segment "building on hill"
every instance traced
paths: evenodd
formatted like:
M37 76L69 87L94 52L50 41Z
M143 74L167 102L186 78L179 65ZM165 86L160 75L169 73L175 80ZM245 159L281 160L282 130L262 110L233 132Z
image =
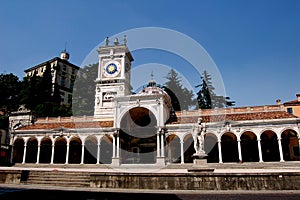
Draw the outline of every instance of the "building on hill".
M298 117L300 117L300 94L296 94L297 99L295 100L290 101L286 102L283 103L283 105L285 109L288 113L292 114Z
M72 98L73 88L78 70L80 69L80 67L76 65L69 62L70 54L65 50L60 53L61 54L60 58L56 57L44 62L34 66L25 70L26 77L30 77L34 75L35 74L38 76L43 76L43 75L46 70L47 65L50 65L51 69L52 80L53 88L53 93L54 91L54 84L58 85L60 92L61 100L61 104L71 104L72 102Z
M222 163L286 161L300 161L299 150L299 118L285 111L282 105L244 107L217 109L173 112L170 97L153 81L149 82L148 86L136 94L130 94L130 64L133 59L125 43L121 44L117 40L111 45L107 39L106 46L98 48L99 58L98 77L96 81L95 105L94 116L89 116L61 118L40 118L32 124L20 126L11 130L12 163L59 164L105 164L115 167L134 164L142 166L148 165L160 167L174 163L193 163L192 157L197 149L197 137L200 131L204 138L203 144L205 152L208 156L208 162Z

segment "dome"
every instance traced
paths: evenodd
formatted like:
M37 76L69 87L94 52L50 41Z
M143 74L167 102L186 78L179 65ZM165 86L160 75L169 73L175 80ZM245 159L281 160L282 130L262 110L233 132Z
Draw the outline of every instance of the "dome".
M140 92L135 95L138 96L142 96L159 95L163 95L164 97L165 103L169 106L171 107L172 103L171 105L171 99L169 95L161 88L157 85L155 80L150 80L147 86L148 87L143 88Z

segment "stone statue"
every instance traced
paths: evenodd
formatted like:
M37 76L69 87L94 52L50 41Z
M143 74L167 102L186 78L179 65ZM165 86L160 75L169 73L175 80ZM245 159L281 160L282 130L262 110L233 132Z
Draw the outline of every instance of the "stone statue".
M109 44L109 38L107 36L105 40L106 46L110 45Z
M206 129L204 125L202 124L202 120L200 117L198 120L198 126L194 131L196 132L194 138L195 136L194 143L194 148L196 152L194 155L206 155L204 149L204 136Z

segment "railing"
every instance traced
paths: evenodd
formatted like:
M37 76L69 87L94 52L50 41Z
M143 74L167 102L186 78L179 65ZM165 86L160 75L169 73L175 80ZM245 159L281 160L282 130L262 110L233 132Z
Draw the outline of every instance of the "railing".
M216 115L233 114L248 113L267 112L284 111L284 107L283 105L277 106L279 105L268 105L264 106L252 106L244 107L228 108L208 109L203 109L187 111L180 111L176 112L176 114L178 117L183 116L203 116Z
M267 112L284 111L284 109L283 105L277 106L279 105L267 105L265 106L254 106L244 107L228 108L208 109L204 109L184 111L180 111L176 112L176 116L178 117L199 116L220 115L231 114L248 113ZM52 117L38 118L36 122L37 123L48 123L69 122L86 122L95 121L93 116L73 116L69 117Z

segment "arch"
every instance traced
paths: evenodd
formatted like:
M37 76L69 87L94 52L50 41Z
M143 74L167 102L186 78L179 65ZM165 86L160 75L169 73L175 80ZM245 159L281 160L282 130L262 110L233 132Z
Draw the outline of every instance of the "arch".
M258 162L259 160L259 154L258 149L257 138L256 134L250 131L246 131L242 133L240 138L241 150L243 162Z
M277 135L275 130L272 128L266 128L262 130L261 130L259 134L258 135L259 138L261 138L261 135L266 132L272 132L276 134L277 136L277 137L281 135Z
M37 159L38 144L38 140L34 137L29 137L27 141L26 154L25 162L28 163L36 163Z
M136 107L129 110L123 117L121 121L120 131L119 132L121 152L121 163L127 164L131 163L135 163L146 164L155 163L156 158L157 142L157 121L156 117L152 111L147 108L143 107Z
M218 139L216 135L212 133L206 133L204 136L204 150L207 155L208 155L207 162L212 163L218 163L219 161L218 141Z
M237 162L239 161L238 152L238 146L237 139L236 135L231 132L226 132L221 136L221 140L222 158L223 162Z
M84 163L87 164L96 164L97 162L98 145L97 138L93 135L89 136L85 139L84 147L85 145L84 156Z
M105 164L111 164L112 160L113 150L113 144L111 136L105 135L101 138L100 143L100 163Z
M280 159L278 142L278 138L276 133L274 131L270 130L265 130L265 131L261 133L260 137L261 141L261 145L263 161L267 162L274 161L279 161Z
M300 160L299 147L299 142L298 135L296 131L292 129L285 129L281 134L281 142L283 154L283 157L285 161L298 161Z
M155 113L158 111L153 108L153 107L145 105L135 105L131 106L128 106L127 109L126 109L120 113L118 118L117 121L116 127L121 127L121 124L124 118L130 110L133 110L137 108L137 109L140 108L148 110L155 116ZM156 126L159 126L159 122L160 121L156 120Z
M54 163L63 164L66 162L66 158L67 144L67 140L63 137L58 137L55 139L54 148Z
M42 163L49 163L51 162L52 148L52 142L51 138L47 137L43 137L45 138L42 138L40 145L40 155L39 162Z
M24 148L25 143L23 138L17 138L14 140L13 153L13 163L22 163L23 160Z
M194 145L194 140L192 134L188 134L183 138L184 144L183 142L184 154L184 162L187 163L193 163L193 157L192 157L195 152Z
M78 137L73 137L70 139L69 146L69 158L68 162L71 164L80 164L81 160L82 148L82 142L80 138Z
M167 157L167 161L171 163L180 163L181 161L181 147L180 138L175 134L170 134L166 139L166 145Z

